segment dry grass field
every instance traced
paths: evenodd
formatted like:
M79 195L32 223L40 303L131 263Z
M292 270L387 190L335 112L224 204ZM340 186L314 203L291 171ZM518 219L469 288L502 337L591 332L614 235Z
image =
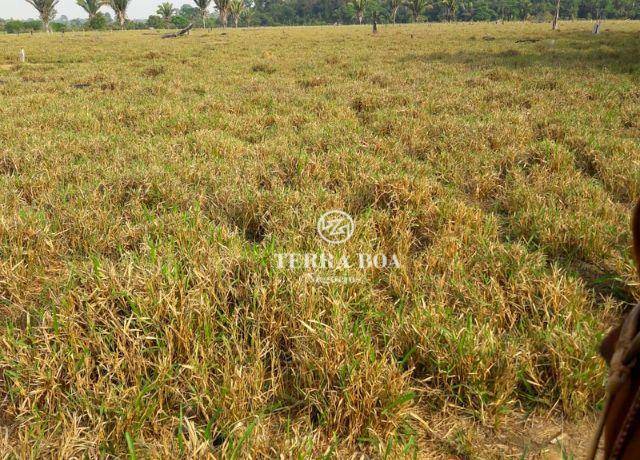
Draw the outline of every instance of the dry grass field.
M605 22L602 35L591 35L591 23L575 21L552 33L548 24L442 24L383 27L374 36L368 26L197 31L182 39L160 40L156 32L69 33L65 35L0 36L0 457L263 458L362 458L534 458L562 448L567 458L580 455L602 396L605 368L596 354L597 342L639 292L629 250L629 213L640 192L640 23ZM281 270L274 262L279 252L396 253L402 267L358 270L356 283L317 283L305 276L305 269ZM329 209L342 209L355 218L354 237L341 246L324 243L316 233L316 219ZM17 64L19 49L25 48L27 63Z

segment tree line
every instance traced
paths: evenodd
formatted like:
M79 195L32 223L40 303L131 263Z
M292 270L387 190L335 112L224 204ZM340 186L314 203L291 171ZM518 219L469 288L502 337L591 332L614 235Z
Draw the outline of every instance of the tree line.
M177 9L169 1L161 4L154 15L145 20L130 20L127 15L128 8L133 0L75 0L87 13L87 19L70 21L64 17L57 19L56 6L60 0L24 0L34 7L39 16L39 20L16 21L0 19L0 31L15 33L39 30L52 31L118 28L122 29L186 27L190 22L197 27L211 28L217 26L226 27L231 24L236 26L307 25L364 23L375 17L379 22L400 23L413 22L522 20L553 21L555 27L559 18L572 19L591 19L595 20L619 18L640 19L640 3L636 0L368 0L193 0Z

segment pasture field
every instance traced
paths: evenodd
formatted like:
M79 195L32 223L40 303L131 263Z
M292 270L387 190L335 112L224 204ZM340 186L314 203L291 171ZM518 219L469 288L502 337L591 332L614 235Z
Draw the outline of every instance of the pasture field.
M536 458L560 447L568 457L582 453L603 394L605 367L596 353L599 340L639 293L630 250L629 215L640 188L640 23L605 21L601 35L591 35L591 22L562 23L557 33L544 23L383 25L375 36L369 26L252 29L197 31L181 39L161 40L155 31L0 36L0 457L263 458L362 458ZM314 252L397 254L401 267L359 270L354 283L318 283L275 262L280 252ZM316 223L322 212L341 208L355 219L355 235L343 245L328 245L317 236ZM19 49L25 48L27 63L17 64Z

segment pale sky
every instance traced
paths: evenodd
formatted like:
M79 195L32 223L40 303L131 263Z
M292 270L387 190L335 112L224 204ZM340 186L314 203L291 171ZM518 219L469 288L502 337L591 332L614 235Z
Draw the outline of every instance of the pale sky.
M24 0L0 0L0 18L7 19L18 19L37 18L38 15L34 8ZM150 15L155 13L157 6L167 0L135 0L131 0L128 10L128 18L133 19L146 19ZM57 17L65 15L70 19L87 17L86 13L81 8L77 6L75 0L60 0L56 9L58 13ZM187 0L169 0L178 8L186 3L193 5L193 3ZM101 11L110 12L113 18L113 13L108 7L103 7Z

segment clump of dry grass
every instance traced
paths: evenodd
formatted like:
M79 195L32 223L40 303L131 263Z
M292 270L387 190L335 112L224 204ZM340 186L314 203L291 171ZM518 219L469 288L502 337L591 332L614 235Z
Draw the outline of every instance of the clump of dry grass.
M0 449L14 456L274 456L281 452L293 456L479 457L520 456L534 443L513 420L524 412L573 422L591 414L600 398L604 369L594 350L601 334L637 292L629 253L628 214L639 188L637 128L638 24L612 21L606 34L591 36L588 23L570 23L553 35L544 24L474 24L383 27L377 37L360 27L289 29L285 40L279 30L228 31L223 43L210 47L196 33L182 40L155 42L137 32L8 37L0 62L13 63L14 49L25 48L30 61L21 67L0 66L0 263ZM353 285L314 285L298 272L277 271L273 263L275 253L327 250L314 231L320 213L335 208L349 212L356 219L356 233L341 251L396 253L402 262L400 270L369 270ZM541 40L515 44L522 36ZM72 83L91 83L79 92Z

